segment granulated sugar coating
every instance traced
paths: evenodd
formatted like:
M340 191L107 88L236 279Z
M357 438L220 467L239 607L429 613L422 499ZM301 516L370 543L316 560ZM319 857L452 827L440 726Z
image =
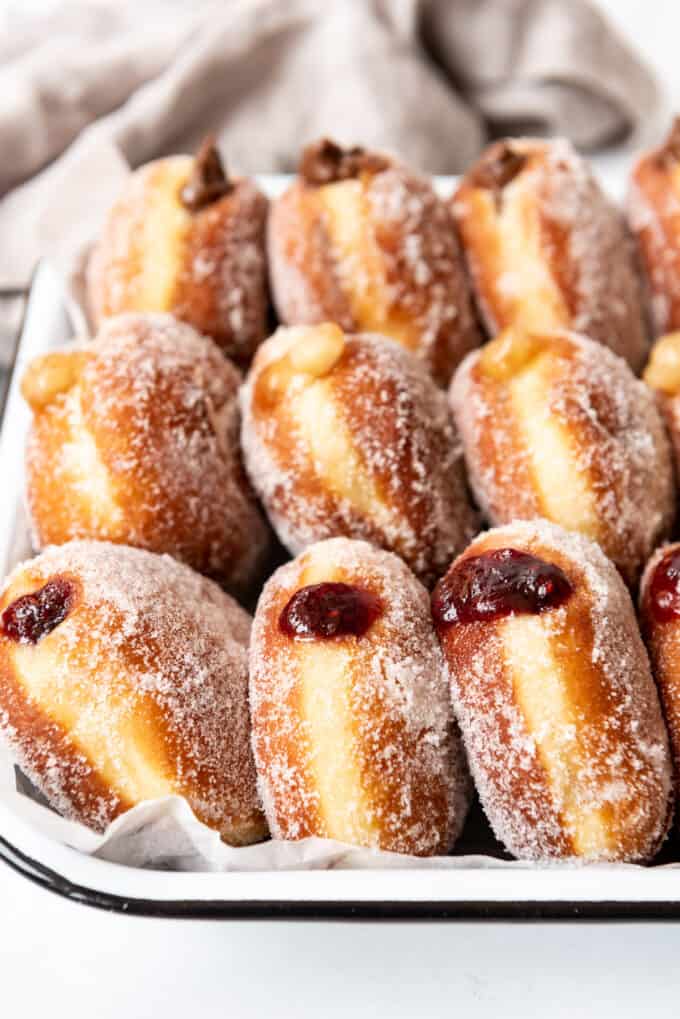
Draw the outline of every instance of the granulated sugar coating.
M651 389L633 376L626 362L600 345L573 333L557 332L532 338L530 355L509 378L498 378L485 369L484 356L474 352L461 365L451 386L450 400L462 442L471 487L487 518L494 524L543 516L597 540L631 584L635 582L645 561L657 545L668 536L675 513L675 483L670 445ZM510 341L508 358L526 341L520 337Z
M268 231L268 247L273 291L280 319L291 325L334 321L350 332L377 332L395 339L420 357L440 384L446 384L463 356L481 342L454 222L448 206L436 194L430 181L386 157L383 169L356 173L356 179L330 182L326 187L309 186L300 178L273 204Z
M385 338L371 335L333 336L335 362L319 376L296 368L290 358L300 358L298 352L318 351L328 327L281 329L261 347L241 393L243 450L247 471L283 544L295 555L311 543L334 535L360 538L397 552L426 584L432 584L476 531L476 519L467 494L459 445L445 397L413 355Z
M363 542L337 538L314 545L295 560L281 567L266 584L256 610L250 652L250 687L254 748L265 811L274 837L297 839L313 834L408 854L429 855L448 851L462 828L471 790L458 733L454 727L441 656L431 622L427 593L400 559ZM324 582L344 583L371 593L382 603L382 613L361 636L296 641L280 625L281 614L291 597L304 586Z
M168 553L237 590L245 588L259 570L267 545L269 532L258 511L240 462L238 391L241 375L210 340L171 316L160 314L129 314L106 321L94 342L80 348L81 363L68 389L55 393L49 404L36 408L27 454L27 489L36 547L82 538L99 538Z
M519 138L498 142L491 146L465 176L453 200L453 208L461 233L479 308L491 338L518 319L536 329L567 328L584 333L626 359L636 373L644 364L648 347L641 290L632 243L621 214L604 193L587 163L565 139L547 141ZM502 165L508 150L520 159L514 175L486 200L490 190L480 172L496 163Z
M0 629L0 727L23 770L60 813L100 831L115 817L141 800L172 794L184 796L199 819L216 830L231 844L244 844L264 838L266 829L258 804L250 738L247 661L250 620L245 612L213 583L168 557L109 543L75 542L53 549L17 568L9 577L0 602L0 615L18 598L59 577L68 580L76 592L65 618L36 644L19 644Z
M668 742L658 698L628 592L614 567L593 542L544 521L513 523L478 536L464 556L478 555L495 548L513 548L556 564L567 576L574 590L563 604L538 615L515 615L493 621L439 627L439 633L447 663L454 702L477 791L497 838L518 858L543 862L559 858L643 862L652 859L667 832L671 811L671 771Z
M182 203L181 194L196 165L190 156L174 156L150 162L130 175L120 196L110 212L88 265L88 288L92 314L96 321L127 312L170 312L215 340L222 350L240 364L246 364L266 333L268 304L264 230L269 202L250 179L231 178L227 192L196 211L189 211Z
M628 223L637 242L641 266L644 271L652 322L656 336L677 330L680 326L680 248L677 241L680 236L680 192L678 170L680 163L680 118L675 117L668 136L660 147L642 154L633 166L630 176L627 203Z

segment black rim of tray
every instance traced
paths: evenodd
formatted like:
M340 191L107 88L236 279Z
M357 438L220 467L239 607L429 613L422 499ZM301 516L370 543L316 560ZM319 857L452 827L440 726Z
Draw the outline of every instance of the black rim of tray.
M613 900L576 902L571 900L475 901L436 901L424 900L409 902L392 901L254 900L159 900L120 896L74 883L15 847L0 835L0 859L15 871L41 887L71 901L107 911L142 917L177 919L352 921L515 921L524 922L577 920L609 922L620 921L676 921L680 919L680 901L623 901Z

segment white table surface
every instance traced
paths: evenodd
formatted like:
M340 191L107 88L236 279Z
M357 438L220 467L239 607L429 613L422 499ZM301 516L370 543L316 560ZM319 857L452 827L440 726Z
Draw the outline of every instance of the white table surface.
M606 1017L649 1016L659 1008L677 1015L680 986L680 924L393 925L187 922L147 920L108 914L72 904L41 890L0 864L0 1009L3 1015L70 1017L74 1019L209 1017L364 1017L494 1016ZM667 84L669 96L680 108L680 62L677 57L680 16L678 0L602 0L602 5L628 31ZM619 166L627 156L610 155L599 161L603 169Z

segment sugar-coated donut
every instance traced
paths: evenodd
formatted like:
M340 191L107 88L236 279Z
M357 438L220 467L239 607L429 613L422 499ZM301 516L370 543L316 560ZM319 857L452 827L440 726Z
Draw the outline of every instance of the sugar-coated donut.
M456 561L432 594L433 615L449 670L455 710L480 798L495 834L517 858L538 861L569 857L589 861L647 861L655 855L669 827L671 808L671 769L668 742L658 697L628 591L618 573L594 542L544 521L516 523L481 534Z
M413 354L387 339L371 335L345 335L334 323L314 326L282 328L259 349L242 392L242 442L247 471L283 544L295 555L316 540L337 536L365 539L399 554L425 583L432 583L475 531L476 519L467 498L460 452L445 396Z
M88 289L91 312L97 324L109 316L127 312L169 312L213 338L223 351L242 365L247 362L266 333L268 308L265 233L268 202L250 179L227 177L213 139L208 137L196 157L175 156L157 160L134 171L108 217L88 266Z
M680 116L674 120L668 137L661 146L642 155L635 163L631 173L627 202L628 221L636 241L645 278L653 328L656 336L680 329Z
M269 532L258 511L240 461L238 395L241 376L211 340L168 315L132 314L105 321L94 342L42 356L30 365L23 381L23 391L33 410L34 420L27 451L27 492L36 548L77 538L97 538L168 553L237 590L245 589L260 569Z
M339 538L318 543L278 570L266 584L256 610L250 650L250 691L255 759L265 812L274 838L298 839L313 835L333 838L352 844L423 856L447 852L461 830L469 800L469 779L459 738L453 722L441 657L431 620L427 593L399 558L363 542Z
M657 402L665 421L667 432L670 437L676 466L676 477L680 477L680 330L665 335L656 340L650 351L649 360L643 374L644 381L655 391Z
M530 334L509 330L466 359L456 374L449 393L462 442L471 485L490 522L501 525L515 519L546 518L598 541L629 582L634 583L651 552L669 533L675 510L675 485L671 451L654 397L648 387L634 377L626 362L599 344L569 332Z
M464 177L452 201L481 315L491 336L513 325L532 332L566 328L584 333L626 359L636 373L641 369L648 348L641 290L635 267L632 242L627 234L622 216L601 190L587 165L566 140L509 139L491 145Z
M640 592L640 611L643 635L651 658L653 672L659 689L669 734L674 763L676 800L680 794L680 543L673 543L658 550L650 560L643 575ZM676 825L679 820L676 811Z
M247 614L213 583L171 558L127 547L96 542L75 542L52 549L19 567L9 577L0 598L0 728L25 773L60 813L101 832L117 816L141 801L173 794L184 796L198 818L234 845L246 844L266 837L266 826L259 807L250 741L247 659L250 620Z
M304 150L298 178L272 206L268 229L268 247L273 294L280 321L292 325L334 321L350 332L374 332L386 335L418 354L441 384L446 384L463 355L481 342L450 209L434 192L431 183L389 157L359 148L344 149L325 139Z

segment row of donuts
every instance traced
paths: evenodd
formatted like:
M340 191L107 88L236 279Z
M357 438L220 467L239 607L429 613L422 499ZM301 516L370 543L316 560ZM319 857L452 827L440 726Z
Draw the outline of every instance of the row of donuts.
M673 810L671 754L659 699L627 587L595 542L543 521L514 523L482 533L451 566L431 597L400 558L362 541L337 538L315 544L273 573L260 596L254 621L213 582L170 557L107 542L79 541L53 547L11 573L0 599L0 728L22 769L58 812L98 830L138 802L172 794L184 796L197 817L234 846L272 837L296 840L313 834L367 847L425 856L450 852L463 827L472 791L468 765L493 831L511 853L524 860L651 861L668 832ZM680 734L680 545L656 554L645 577L642 614L678 762Z
M465 354L509 326L531 331L571 329L609 347L639 373L648 354L647 306L657 335L680 328L680 127L675 124L665 145L638 160L631 176L628 223L602 191L585 161L563 140L508 139L490 146L463 178L451 199L439 198L429 181L393 158L356 147L345 149L326 139L306 147L296 179L271 205L252 180L227 175L213 139L208 138L195 157L173 155L135 170L109 215L88 264L88 298L94 324L124 312L169 312L213 339L241 368L247 365L268 331L268 279L280 323L305 326L332 320L347 332L375 332L390 337L422 358L439 384L446 385ZM641 287L634 246L646 281Z
M34 414L26 456L27 499L36 549L78 538L108 540L174 556L243 597L262 581L272 543L270 529L255 498L256 493L282 545L294 556L313 542L337 536L366 540L398 554L430 588L481 526L468 493L468 481L484 517L492 526L540 516L596 540L632 587L650 555L671 533L676 504L672 446L653 390L610 350L576 333L526 334L512 328L467 357L455 373L447 398L414 355L389 339L372 334L346 334L335 324L281 328L259 347L246 380L210 339L166 314L119 315L106 321L95 339L38 357L28 367L21 386ZM675 449L680 450L680 398L664 393L663 406Z
M29 455L29 494L37 546L81 536L103 537L170 552L239 589L249 585L265 555L266 531L239 466L236 394L240 377L205 339L166 316L137 316L111 320L94 343L46 358L31 367L23 385L36 414ZM364 537L398 551L430 585L478 527L465 497L457 445L443 397L409 353L373 337L344 335L336 325L283 331L262 347L243 392L245 462L283 541L293 553L329 533ZM543 500L554 494L552 518L592 535L616 558L616 515L632 520L627 542L619 543L618 564L630 582L669 526L668 491L672 492L667 443L647 390L613 357L586 340L564 333L531 335L515 328L470 358L451 390L475 491L490 518L494 485L506 484L496 501L498 518L549 513L551 503L502 516L504 504L531 479ZM642 724L647 743L632 755L655 758L657 770L636 766L645 779L634 795L648 802L638 819L646 833L624 845L631 821L622 821L615 848L586 848L584 858L647 859L658 839L651 818L656 816L668 761L649 689L628 656L622 678L601 681L602 701L615 703L609 687L633 683L635 704L629 726L602 715L606 727L633 731ZM408 830L385 800L377 813L392 816L392 839L364 836L364 841L403 851L438 852L451 840L433 820L414 819L422 835L400 844L393 832ZM536 750L537 772L562 773L562 794L569 788L579 803L588 766L600 777L614 773L588 757L593 737L585 740L576 777L554 748L552 772ZM520 411L527 399L543 423L539 433L524 435L527 451L542 450L529 471L520 441L532 415L514 420L512 437L490 459L497 478L484 460L486 441ZM59 583L35 599L30 584L19 612L8 603L10 632L15 616L31 619L71 605L76 594ZM493 826L519 856L580 855L570 837L554 840L566 807L553 820L552 849L546 847L546 833L532 850L508 833L511 822L502 816ZM469 375L502 386L482 391L478 418L481 454L475 467L473 430L467 434L463 409L476 399ZM673 344L663 340L653 361L662 392L671 394ZM523 598L523 573L515 571L523 540L519 535L502 551L500 577L517 576ZM304 702L317 722L329 725L323 740L310 748L311 761L317 762L319 745L332 746L332 718L313 705L313 683ZM468 735L470 761L480 793L484 785L484 767L477 762L489 740L484 736L476 756ZM459 777L441 794L460 804L465 799L460 767L444 770ZM521 731L500 708L500 680L492 689L498 701L497 733ZM332 804L334 788L352 792L350 777L341 768L325 785ZM379 761L378 744L352 771L362 784L368 781L368 756ZM417 793L403 776L389 788L414 803ZM499 798L516 822L518 789ZM186 775L199 771L205 748L182 765ZM272 831L305 831L305 823L292 819L289 826L271 821ZM298 759L309 720L303 718L291 754ZM274 769L280 777L286 769L292 797L297 773L278 760ZM117 590L130 592L135 586L126 566ZM12 650L23 655L31 638L10 638ZM52 774L59 771L59 756L42 748ZM675 574L670 566L660 600L672 593ZM459 828L464 811L447 815L451 833ZM546 811L530 799L525 814L539 818ZM582 474L585 479L565 509L563 503ZM515 451L516 476L502 474ZM83 516L73 524L69 515L81 500ZM423 823L440 839L422 842ZM592 800L599 788L592 774L586 783ZM89 545L86 558L102 555L104 546ZM481 796L493 821L493 795ZM603 817L615 814L608 790ZM309 804L316 794L303 788L298 797ZM521 751L525 758L533 737L531 727ZM130 723L129 704L122 698L125 727ZM194 629L178 614L180 633ZM110 752L112 769L121 766L114 747ZM404 663L390 665L394 677L402 675ZM153 684L168 690L168 679L160 676ZM577 388L567 386L573 373L580 377ZM171 670L176 682L183 670L173 663ZM40 536L54 522L56 536ZM59 674L54 664L38 676ZM161 633L163 624L155 617L151 628ZM575 698L577 717L588 714ZM629 618L615 632L629 632ZM319 781L309 760L304 769ZM433 743L440 730L430 721ZM598 647L610 641L598 631ZM108 550L114 558L129 550ZM539 599L541 621L548 620ZM456 713L463 718L460 695ZM400 755L388 748L386 759ZM443 789L428 778L427 787ZM550 429L560 415L561 428ZM405 696L413 690L404 679ZM549 542L548 560L556 554ZM589 531L593 518L599 530Z
M495 831L515 855L528 858L649 859L666 833L670 769L664 725L629 595L614 567L587 541L545 524L527 523L480 535L434 592L435 618L448 664L450 686L476 784ZM27 773L63 811L99 824L139 799L179 790L202 817L233 841L249 840L250 822L225 822L213 797L226 796L234 780L253 818L256 770L248 748L247 654L231 620L220 629L204 595L165 592L170 560L98 543L66 544L62 531L48 540L61 545L33 562L6 591L3 602L5 727ZM268 581L259 603L251 652L251 705L261 793L272 834L291 839L314 833L421 855L448 850L462 825L470 791L425 593L403 561L362 542L339 539L314 545ZM237 372L208 339L168 316L127 315L112 319L92 343L48 356L29 366L23 389L39 394L28 460L29 497L36 533L85 502L78 526L88 535L137 544L166 542L179 559L185 551L176 535L185 532L206 557L220 548L218 539L201 541L201 523L220 519L232 541L221 562L262 551L259 528L264 525L238 465ZM252 414L263 438L256 453L245 440L246 461L278 531L294 553L327 533L357 536L361 521L414 521L370 532L371 539L409 556L431 584L478 527L467 498L446 398L411 353L380 337L345 336L337 325L281 330L261 347L242 392L244 435ZM599 482L634 499L627 487L644 470L637 511L628 516L644 529L655 509L665 461L671 511L673 490L668 447L651 392L615 355L582 338L560 333L554 339L564 384L583 388L572 400L588 423L613 394L626 419L603 432L610 448L620 434L621 451L603 464ZM521 360L510 333L471 356L492 363L491 381ZM563 460L574 472L583 454L569 461L569 444L580 438L571 418L566 418ZM94 586L79 618L71 612L85 575ZM106 792L90 790L90 780L103 751ZM262 481L277 454L286 470L270 487ZM555 442L543 459L566 488L566 466L554 468ZM158 580L151 590L138 578L152 559ZM222 676L202 646L216 641ZM535 363L554 355L533 337ZM509 416L503 406L485 431L492 434ZM677 598L672 563L663 597ZM238 766L221 755L226 732ZM125 531L126 520L147 522L148 531ZM186 728L197 745L178 752ZM673 655L675 626L664 634ZM41 618L58 624L43 635ZM544 429L557 413L546 406ZM402 534L419 538L412 552ZM195 689L192 676L211 676ZM204 617L214 620L206 641ZM86 533L93 520L105 530Z

